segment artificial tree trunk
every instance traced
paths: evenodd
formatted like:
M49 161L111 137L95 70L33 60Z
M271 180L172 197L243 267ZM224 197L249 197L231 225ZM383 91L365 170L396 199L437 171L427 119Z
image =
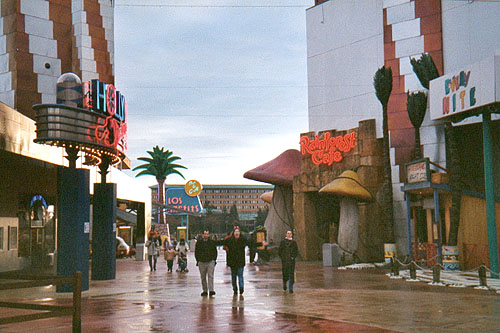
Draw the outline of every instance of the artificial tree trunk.
M165 203L165 189L164 187L165 179L157 179L158 185L158 202L162 205L166 204ZM159 215L159 224L165 224L165 217L163 211L164 211L164 207L159 205L158 209Z
M395 243L393 204L392 173L391 166L390 156L389 133L388 126L387 103L383 107L383 185L379 191L380 195L380 200L382 204L382 209L384 213L385 223L387 230L386 243Z
M344 250L350 253L358 253L358 239L359 219L359 215L358 206L356 200L352 198L346 197L342 197L340 204L340 216L339 221L338 242L339 246Z
M415 159L419 159L423 158L422 149L421 150L420 132L420 127L414 127L415 131Z

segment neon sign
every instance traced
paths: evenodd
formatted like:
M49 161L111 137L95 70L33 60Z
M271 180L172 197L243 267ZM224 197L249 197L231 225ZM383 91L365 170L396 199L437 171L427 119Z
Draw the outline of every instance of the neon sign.
M330 132L326 132L321 140L317 134L312 141L308 136L303 136L300 138L301 154L303 155L310 154L312 162L317 165L322 164L326 164L330 167L334 162L337 163L343 159L343 153L348 153L355 147L356 141L356 133L352 132L341 136L332 137Z
M97 124L88 128L87 132L89 140L97 143L103 145L125 152L127 148L127 143L126 139L127 127L126 123L128 110L127 109L127 104L123 95L111 84L102 83L98 80L93 80L83 83L83 107L106 116L103 118L98 118Z

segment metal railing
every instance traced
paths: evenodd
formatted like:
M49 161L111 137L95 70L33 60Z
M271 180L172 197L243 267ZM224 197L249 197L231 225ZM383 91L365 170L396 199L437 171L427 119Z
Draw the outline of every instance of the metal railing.
M0 301L0 307L44 311L36 313L0 318L0 325L22 322L61 316L72 315L73 319L72 324L73 332L81 332L81 290L82 286L81 279L81 272L75 272L73 277L45 276L24 274L17 272L5 272L0 274L0 279L17 280L25 280L20 281L0 283L0 290L7 290L29 288L52 285L73 285L73 302L72 306L64 306L37 304L32 304L21 302L6 302Z

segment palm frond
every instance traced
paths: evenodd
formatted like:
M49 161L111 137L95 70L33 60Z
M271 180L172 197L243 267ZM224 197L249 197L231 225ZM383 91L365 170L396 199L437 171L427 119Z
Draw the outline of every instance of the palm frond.
M408 90L407 95L407 109L410 120L412 124L415 128L420 128L421 125L424 119L427 107L427 97L426 93L422 91L410 93Z
M375 90L376 95L378 99L383 106L387 105L390 95L392 91L392 71L390 67L388 68L382 65L376 72L373 79L373 83Z
M435 78L439 77L439 73L432 58L429 54L423 54L419 59L411 58L410 59L411 64L413 68L413 70L420 82L424 88L429 89L429 82Z

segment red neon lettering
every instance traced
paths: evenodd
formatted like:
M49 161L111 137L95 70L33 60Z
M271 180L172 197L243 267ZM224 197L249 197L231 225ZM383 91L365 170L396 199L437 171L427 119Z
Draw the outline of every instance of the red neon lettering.
M299 143L301 147L301 155L309 154L311 155L311 159L315 165L324 164L331 166L333 162L340 162L343 158L341 152L346 153L350 152L355 147L356 139L356 134L354 131L343 136L331 137L331 132L324 133L323 139L319 139L319 135L315 135L315 139L311 141L307 136L301 136Z

